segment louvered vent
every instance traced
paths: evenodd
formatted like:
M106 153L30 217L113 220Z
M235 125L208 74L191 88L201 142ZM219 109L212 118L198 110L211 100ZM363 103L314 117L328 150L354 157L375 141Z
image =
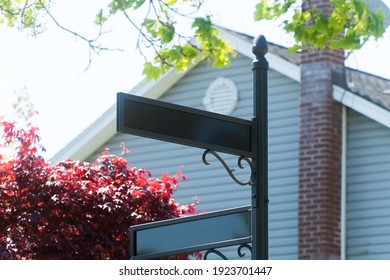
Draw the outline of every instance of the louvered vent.
M203 103L208 111L222 114L229 115L234 111L237 105L238 99L238 91L236 86L232 80L223 77L219 77L212 82L208 88L205 96L203 100Z

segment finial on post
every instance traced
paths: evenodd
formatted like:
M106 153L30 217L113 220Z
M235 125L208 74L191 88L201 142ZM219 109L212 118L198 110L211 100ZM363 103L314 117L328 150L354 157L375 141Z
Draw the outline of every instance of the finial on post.
M268 47L266 39L263 35L258 35L260 36L255 37L253 41L252 52L254 54L257 56L264 56L268 51Z
M252 64L253 65L253 69L258 68L263 68L268 69L268 61L263 57L267 54L268 50L268 46L266 38L262 35L260 35L254 38L252 48L252 52L255 56L255 58Z

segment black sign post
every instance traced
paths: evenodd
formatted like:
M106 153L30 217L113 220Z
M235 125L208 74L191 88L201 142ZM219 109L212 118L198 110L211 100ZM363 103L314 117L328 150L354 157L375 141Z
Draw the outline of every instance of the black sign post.
M258 260L264 260L268 259L268 194L268 74L269 64L264 55L268 52L267 40L262 35L255 38L252 49L255 58L252 63L253 79L254 118L255 126L254 130L255 144L253 148L255 151L255 155L253 159L253 163L255 167L255 177L253 178L252 193L252 225L253 229L252 258Z
M150 99L118 92L117 101L117 131L149 138L206 149L203 155L203 163L208 164L206 157L209 153L216 157L223 165L234 181L239 185L252 185L251 226L251 236L243 238L248 242L252 241L252 260L268 259L268 62L264 55L269 51L266 40L263 35L254 39L252 51L256 55L252 64L253 76L253 98L254 102L253 119L250 121ZM234 176L233 172L216 152L218 151L239 156L238 163L239 167L243 168L242 161L246 161L249 165L251 170L250 178L245 181L240 181ZM137 248L142 248L143 244L133 243L141 240L135 234L132 239L132 247ZM164 252L171 251L176 252L181 251L172 244L173 248L163 248ZM145 244L145 236L152 236L140 233L143 227L137 228ZM196 251L202 249L203 245L197 247L186 244ZM169 229L163 222L161 230ZM153 256L159 255L158 251L154 252ZM169 222L168 225L175 224L178 222ZM159 232L154 229L149 233ZM133 234L138 231L133 229ZM200 222L204 225L208 224Z

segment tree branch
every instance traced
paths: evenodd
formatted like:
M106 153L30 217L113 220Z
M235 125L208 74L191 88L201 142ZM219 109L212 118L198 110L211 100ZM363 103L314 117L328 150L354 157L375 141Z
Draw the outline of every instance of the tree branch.
M103 47L98 44L98 41L102 35L107 33L109 32L103 32L102 29L102 24L100 24L100 26L99 31L97 35L94 39L90 39L78 33L67 28L58 22L56 18L53 16L49 10L42 1L38 0L42 6L44 10L55 24L58 27L64 31L71 34L76 38L80 39L88 44L89 48L89 57L88 64L84 71L88 70L92 63L92 52L98 54L102 51L123 51L122 49L114 48L114 49L106 47Z

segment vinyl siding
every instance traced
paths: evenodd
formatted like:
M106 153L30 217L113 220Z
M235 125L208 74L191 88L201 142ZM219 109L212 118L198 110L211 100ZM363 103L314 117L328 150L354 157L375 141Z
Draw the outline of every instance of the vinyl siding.
M360 114L349 110L348 115L347 175L347 259L390 259L390 142L390 130L378 123Z
M270 69L269 76L269 194L270 198L269 211L269 227L270 259L296 259L298 252L298 153L299 146L298 136L298 106L299 84L284 76ZM173 174L182 168L187 180L181 183L174 199L183 204L192 202L194 196L198 197L200 202L197 210L207 212L241 206L250 204L250 186L238 186L233 182L219 162L210 155L206 158L211 162L207 167L202 161L203 150L124 134L118 134L101 148L110 147L112 153L116 154L120 153L119 146L121 142L125 142L131 153L127 158L130 163L140 168L145 168L151 171L153 176L159 176L166 172ZM202 101L208 87L213 80L222 76L230 79L236 84L239 94L239 102L232 116L251 120L253 113L251 60L239 54L232 62L230 68L218 69L209 67L206 63L202 63L196 67L165 94L161 100L194 108L205 109ZM229 166L237 170L236 173L239 178L246 179L249 175L248 168L241 170L237 165L237 157L225 154L220 154L227 162ZM226 252L227 256L231 258L238 257L235 248ZM96 158L97 154L88 159L92 160Z

